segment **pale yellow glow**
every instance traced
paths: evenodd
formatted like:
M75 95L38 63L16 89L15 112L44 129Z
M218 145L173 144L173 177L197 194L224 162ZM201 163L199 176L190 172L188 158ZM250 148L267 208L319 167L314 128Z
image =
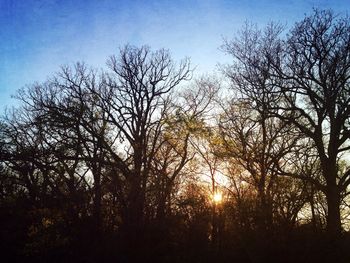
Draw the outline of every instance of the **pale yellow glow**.
M218 192L216 192L213 196L213 201L216 203L220 203L222 200L222 193Z

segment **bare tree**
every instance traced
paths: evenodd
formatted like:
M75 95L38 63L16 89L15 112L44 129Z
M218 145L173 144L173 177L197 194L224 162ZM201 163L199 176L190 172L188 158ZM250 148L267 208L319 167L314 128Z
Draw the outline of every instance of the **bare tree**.
M281 28L271 25L267 27L263 36L259 30L246 30L246 34L238 41L228 42L226 51L235 57L238 65L243 69L243 79L251 80L252 78L256 80L267 77L271 87L268 93L273 99L268 101L267 111L287 124L291 124L300 131L303 137L309 138L317 152L322 171L322 177L318 179L308 176L290 172L291 176L302 178L312 184L326 195L328 208L327 225L329 233L336 235L341 231L340 204L342 197L346 192L350 181L350 169L338 170L339 158L349 151L349 97L349 55L350 47L349 42L350 34L348 17L337 17L330 11L323 11L315 10L313 14L294 26L286 40L282 40L280 36L282 32ZM246 93L250 98L255 95ZM262 89L254 94L261 94ZM288 173L285 169L281 169L284 173ZM276 159L276 166L280 164Z
M167 105L167 95L183 81L190 78L189 60L183 60L177 68L168 51L164 50L153 52L147 47L136 48L136 47L127 46L120 50L119 56L113 56L107 61L111 72L104 75L102 88L90 89L93 94L99 99L99 107L107 116L107 125L112 132L112 144L103 144L109 152L115 168L120 171L125 180L127 189L125 202L124 221L128 235L133 237L136 241L144 223L144 213L147 189L149 180L152 173L152 163L158 153L160 136L164 122L164 116Z
M314 146L317 150L322 173L320 180L311 180L314 185L325 194L327 201L327 227L330 234L335 235L340 233L341 227L340 205L343 196L347 191L350 181L350 168L339 169L339 161L350 149L348 144L350 137L349 129L350 103L349 75L350 69L350 62L349 58L350 50L350 26L348 17L337 17L330 11L323 11L315 10L313 15L296 24L285 43L284 59L279 62L272 58L275 76L285 81L279 86L279 90L283 97L283 103L273 106L280 111L276 115L284 121L293 123L304 135L311 139Z
M225 112L221 117L219 125L222 138L222 144L223 148L222 153L227 158L233 158L235 164L241 166L245 171L245 176L241 175L241 179L252 186L256 193L256 219L257 225L261 231L271 230L273 219L274 198L279 184L277 176L278 176L275 161L277 159L281 162L295 145L296 140L289 135L289 127L282 122L275 118L268 118L261 115L259 111L251 108L251 104L247 101L242 101L233 102L230 106L226 107ZM234 174L230 176L238 176Z

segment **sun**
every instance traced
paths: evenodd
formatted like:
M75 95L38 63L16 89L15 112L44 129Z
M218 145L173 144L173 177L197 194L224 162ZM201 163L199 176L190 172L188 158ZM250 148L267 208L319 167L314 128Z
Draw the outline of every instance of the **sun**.
M213 197L213 201L217 204L222 202L222 193L221 192L218 192L214 193Z

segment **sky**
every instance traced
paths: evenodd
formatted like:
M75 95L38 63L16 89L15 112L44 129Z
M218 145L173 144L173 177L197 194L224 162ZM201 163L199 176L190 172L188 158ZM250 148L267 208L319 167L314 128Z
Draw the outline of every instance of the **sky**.
M10 97L19 89L36 82L42 82L59 70L60 66L83 62L95 68L105 68L107 57L118 53L118 49L126 44L138 46L148 45L154 50L161 48L169 49L174 59L178 61L185 57L190 57L197 74L213 73L217 68L217 64L229 62L229 58L220 49L224 38L232 39L246 21L263 26L272 21L277 21L290 26L312 12L312 8L326 9L331 8L337 13L346 14L350 12L350 0L204 0L128 0L0 0L0 116L7 106L16 105L16 100Z

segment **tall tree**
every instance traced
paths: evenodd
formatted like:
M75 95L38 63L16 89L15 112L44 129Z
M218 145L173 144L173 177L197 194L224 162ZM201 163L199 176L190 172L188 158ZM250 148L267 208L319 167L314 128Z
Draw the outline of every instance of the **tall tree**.
M290 128L278 119L264 115L266 112L262 113L251 104L254 103L247 100L238 100L225 108L225 112L221 115L219 126L222 139L222 153L230 162L230 157L235 164L241 167L245 171L241 177L246 183L250 184L256 195L256 216L255 221L258 228L262 233L272 230L274 211L273 212L275 198L279 183L275 160L282 162L287 155L295 145L297 138L289 136ZM232 176L238 176L233 174Z
M317 151L323 176L317 179L309 176L290 173L309 182L326 195L328 209L327 220L327 228L330 234L335 235L339 234L341 230L340 204L342 197L346 192L350 182L350 169L339 169L339 159L349 151L349 128L350 98L349 81L350 61L349 57L350 49L350 31L349 18L336 16L330 11L314 10L313 14L305 18L294 26L284 41L280 36L282 31L273 26L267 27L264 38L257 29L246 33L249 38L242 38L238 41L228 43L226 51L234 56L240 65L247 68L257 79L266 76L271 80L272 88L268 93L275 96L274 100L269 101L268 108L269 113L287 123L291 124L299 130L302 135L310 140ZM237 47L246 52L247 56L237 56ZM281 165L276 159L276 164Z
M189 79L191 75L189 60L183 60L177 68L167 50L160 50L153 52L146 46L139 48L127 46L120 50L119 56L113 56L107 61L111 71L105 75L103 88L91 89L92 93L99 98L100 107L107 115L107 123L119 145L106 146L116 167L122 174L125 179L127 189L126 194L126 208L124 221L128 236L135 241L139 239L139 235L144 223L144 213L147 189L149 180L152 173L152 163L157 153L167 105L167 96L172 91L183 81Z

